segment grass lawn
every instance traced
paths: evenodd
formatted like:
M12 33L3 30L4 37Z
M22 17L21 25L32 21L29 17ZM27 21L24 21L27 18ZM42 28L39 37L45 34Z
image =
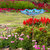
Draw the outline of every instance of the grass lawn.
M14 27L17 25L17 26L22 25L23 20L25 20L31 17L31 16L26 15L19 12L18 13L14 12L8 12L6 13L0 13L0 24L3 25L7 25L11 27L11 26ZM35 18L39 18L43 17L50 18L50 13L42 13L44 14L36 15Z
M29 16L24 14L23 16L23 14L14 12L15 13L11 12L6 12L8 13L0 13L0 24L2 24L11 26L15 25L13 26L18 25L20 24L21 26L23 21L24 20L27 18L31 18Z

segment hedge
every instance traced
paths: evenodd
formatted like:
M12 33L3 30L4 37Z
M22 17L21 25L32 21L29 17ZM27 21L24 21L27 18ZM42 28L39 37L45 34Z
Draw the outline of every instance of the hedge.
M50 0L38 0L41 2L50 2Z
M0 3L0 8L10 8L19 9L23 9L28 8L26 9L31 9L35 7L31 2L25 1L13 1L15 2L10 1L4 2L5 1L1 2Z

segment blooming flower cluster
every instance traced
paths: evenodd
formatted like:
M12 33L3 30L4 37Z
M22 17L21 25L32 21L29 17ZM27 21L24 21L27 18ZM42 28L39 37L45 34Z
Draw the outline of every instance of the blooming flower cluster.
M15 49L20 46L21 48L22 46L25 47L23 45L25 44L23 44L25 40L26 42L24 43L27 43L27 39L29 41L30 36L28 35L26 35L22 33L20 34L16 33L12 33L10 34L5 35L1 34L0 37L0 42L1 40L0 44L1 42L0 48L7 47L11 46L9 47L11 48L15 48ZM23 43L22 44L22 42L23 42ZM22 45L19 45L20 44ZM26 44L26 46L27 46L27 45Z
M33 48L36 50L40 50L38 49L42 50L46 50L46 49L45 45L42 45L42 48L39 44L38 46L37 43L34 39L33 42L33 44L35 41L35 44L33 46ZM50 48L46 48L49 50Z
M50 8L49 4L45 3L47 4L43 3L38 3L32 2L34 5L39 7L40 8L45 8L46 7L48 9L50 9Z
M2 41L6 41L7 39L7 44L9 40L9 44L13 44L16 45L14 44L18 42L15 42L20 40L21 42L26 39L23 38L27 37L25 38L29 39L29 35L26 35L26 37L23 33L20 35L17 33L13 33L5 36L4 35L2 36L0 36L0 38Z
M0 12L6 11L9 12L14 11L19 12L13 8L0 8Z
M42 18L41 16L41 19L33 18L35 19L31 18L30 18L25 21L24 19L23 24L26 25L30 25L38 23L41 24L39 23L45 24L50 23L50 19L48 18L44 18L46 17Z

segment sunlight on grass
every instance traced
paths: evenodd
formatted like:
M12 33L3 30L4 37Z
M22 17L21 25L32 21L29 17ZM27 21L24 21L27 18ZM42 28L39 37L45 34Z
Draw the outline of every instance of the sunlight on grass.
M23 20L25 20L33 16L30 16L23 14L19 12L18 13L14 12L8 12L6 13L0 13L0 24L4 24L12 26L12 27L16 27L17 24L17 26L22 25L24 24L22 24ZM44 14L36 15L35 18L39 18L43 17L50 18L50 13L42 13ZM14 26L14 25L15 25L15 26Z

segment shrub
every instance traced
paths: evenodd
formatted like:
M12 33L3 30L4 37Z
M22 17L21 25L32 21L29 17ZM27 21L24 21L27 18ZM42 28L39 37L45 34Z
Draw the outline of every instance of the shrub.
M0 36L0 48L6 47L9 46L11 48L21 48L21 47L27 50L31 50L33 45L35 44L32 44L32 39L36 39L35 40L37 41L37 44L41 46L42 45L46 45L50 42L47 42L48 37L47 32L48 32L46 27L45 26L44 27L42 23L42 25L38 27L35 26L31 27L33 26L28 26L18 27L15 31L15 33L12 33L8 35L7 34L3 36ZM32 37L32 33L34 35L33 38ZM4 42L3 43L3 41L4 41Z
M31 2L25 1L13 1L15 2L10 1L4 2L5 1L1 2L0 3L0 7L3 8L9 8L20 9L26 9L24 8L30 9L28 8L32 9L34 6Z
M42 45L48 46L47 45L47 31L46 27L43 26L43 27L36 28L35 26L34 31L34 37L37 41L39 46L39 44Z

